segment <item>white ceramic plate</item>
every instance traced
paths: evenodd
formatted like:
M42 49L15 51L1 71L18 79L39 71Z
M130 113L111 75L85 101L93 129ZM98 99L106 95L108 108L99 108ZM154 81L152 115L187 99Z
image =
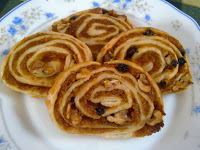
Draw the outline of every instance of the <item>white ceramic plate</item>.
M190 149L195 150L200 149L200 100L199 96L200 86L200 29L198 25L193 19L163 0L83 0L28 0L12 10L2 18L0 20L0 65L13 45L24 37L32 34L36 32L48 29L52 23L73 13L79 11L100 6L109 9L113 9L128 16L135 26L151 26L165 31L180 40L188 54L191 66L194 84L186 91L180 94L173 94L164 96L164 100L166 116L164 118L165 127L159 132L148 137L131 139L103 139L99 137L91 136L83 136L66 134L56 127L51 121L45 105L44 100L31 98L23 94L13 91L6 87L0 78L0 150L72 150L76 149L93 150L93 149L114 150L143 149L141 150L180 149L185 150Z

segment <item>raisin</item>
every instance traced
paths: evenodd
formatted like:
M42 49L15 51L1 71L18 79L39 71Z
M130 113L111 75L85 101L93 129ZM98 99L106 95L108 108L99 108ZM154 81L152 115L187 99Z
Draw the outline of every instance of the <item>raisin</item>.
M167 84L166 81L162 81L158 84L160 88L164 89L165 88Z
M69 100L69 102L73 102L75 98L75 96L72 96Z
M102 13L104 14L108 14L108 11L107 10L103 10Z
M175 67L179 64L178 61L174 60L173 59L171 63L173 67Z
M70 21L73 21L77 19L77 16L72 16L70 19Z
M124 64L119 64L117 68L117 70L121 72L125 72L128 71L128 65Z
M130 58L135 54L133 53L137 52L137 47L136 46L132 46L134 47L130 47L127 51L126 56L126 58Z
M184 58L182 57L183 58L179 58L178 61L180 66L183 66L186 62Z
M154 32L152 30L148 29L144 34L145 35L150 36L154 35Z
M100 105L96 105L95 107L96 113L97 115L101 115L105 113L105 108L104 107Z

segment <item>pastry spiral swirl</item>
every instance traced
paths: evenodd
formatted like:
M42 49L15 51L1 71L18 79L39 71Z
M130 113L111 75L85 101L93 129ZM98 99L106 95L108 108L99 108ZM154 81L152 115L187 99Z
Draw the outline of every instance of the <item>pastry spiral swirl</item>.
M178 40L166 33L162 31L152 28L136 28L131 30L121 33L115 37L106 45L102 49L98 55L97 60L102 63L112 60L124 59L129 60L139 65L148 72L159 86L161 90L161 92L165 94L170 93L175 93L180 92L186 89L191 83L191 75L189 65L189 63L186 52L183 47Z
M11 50L5 59L3 63L1 68L2 76L3 81L7 84L7 86L17 91L25 93L33 97L46 97L49 89L55 81L60 73L64 70L69 68L75 64L86 61L92 61L92 56L91 52L85 43L84 43L70 35L60 33L52 32L40 32L25 38L21 41L16 44Z
M165 114L163 108L163 103L161 93L158 87L149 74L140 67L130 61L122 60L116 60L104 63L103 65L97 62L86 62L78 64L67 70L60 76L50 90L46 102L52 121L62 130L71 134L90 135L99 135L105 138L119 138L140 137L150 135L155 132L158 132L163 125L163 117Z
M133 26L130 22L125 15L120 15L116 14L112 9L112 11L108 11L104 9L100 8L94 8L96 9L92 9L84 11L83 11L73 14L66 18L54 23L50 29L52 31L64 33L72 35L87 44L91 50L95 60L96 56L103 46L109 41L116 35L121 32L129 30L133 28Z

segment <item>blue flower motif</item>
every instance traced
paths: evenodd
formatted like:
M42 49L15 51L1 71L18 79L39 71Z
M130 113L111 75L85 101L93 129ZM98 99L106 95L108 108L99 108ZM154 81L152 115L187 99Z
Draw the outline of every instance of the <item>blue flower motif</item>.
M99 7L101 5L97 2L93 2L93 6L95 7Z
M21 25L21 29L24 30L27 28L23 25Z
M151 17L149 15L145 15L145 19L147 22L150 21Z
M112 2L116 3L120 3L121 0L115 0Z
M2 138L1 140L0 138L0 145L3 141Z
M46 17L49 18L53 18L54 14L50 13L46 13Z
M125 0L127 3L132 2L132 0Z
M185 49L188 55L189 53L190 55L190 53L189 49Z
M126 2L124 5L123 3L123 8L126 8L127 6Z
M200 106L196 106L193 110L196 114L200 113Z
M7 55L9 52L9 50L7 49L3 51L3 55Z
M200 81L200 78L197 79Z
M10 27L7 31L12 35L14 36L17 32L16 28L12 26L10 26Z
M16 25L22 24L23 21L22 18L16 17L14 17L14 20L12 22Z

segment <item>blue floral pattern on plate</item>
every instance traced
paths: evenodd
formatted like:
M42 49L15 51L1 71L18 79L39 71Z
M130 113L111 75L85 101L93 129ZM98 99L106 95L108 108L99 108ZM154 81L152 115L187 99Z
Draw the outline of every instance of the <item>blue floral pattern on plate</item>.
M151 19L150 15L145 15L145 19L148 23Z
M52 20L56 18L55 14L51 12L44 12L40 7L36 7L28 10L23 11L21 14L14 17L13 18L7 29L5 28L7 27L2 28L0 27L1 34L2 34L0 38L0 46L2 45L4 46L4 50L0 52L0 55L7 55L11 46L15 44L17 40L16 40L18 36L22 36L26 35L32 25L36 22L41 21L39 20L43 17L45 17L46 21L47 22Z
M139 11L141 13L146 13L151 11L152 6L150 5L149 5L148 1L144 0L97 0L92 2L94 8L95 7L111 8L113 9L124 10Z
M14 17L14 20L12 22L13 24L18 25L22 24L23 21L22 18L18 17Z
M92 6L95 8L96 7L108 8L108 9L112 8L113 9L126 11L130 10L134 12L134 11L138 11L145 16L142 18L140 18L131 14L130 15L140 21L145 22L149 25L151 25L150 20L151 22L151 17L149 13L153 7L150 5L149 5L147 1L141 0L134 0L136 1L130 0L97 0L92 2Z
M54 16L54 14L52 13L46 13L46 17L49 18L53 18Z
M10 143L3 138L3 136L0 136L0 149L3 150L7 150L11 149L11 147Z
M193 111L195 112L193 113L200 114L200 106L196 106Z
M9 50L7 49L3 51L3 55L7 55L9 52Z
M10 28L8 30L9 33L14 36L17 32L16 28L12 26L10 26Z
M97 2L94 2L92 3L94 7L99 7L101 5Z

